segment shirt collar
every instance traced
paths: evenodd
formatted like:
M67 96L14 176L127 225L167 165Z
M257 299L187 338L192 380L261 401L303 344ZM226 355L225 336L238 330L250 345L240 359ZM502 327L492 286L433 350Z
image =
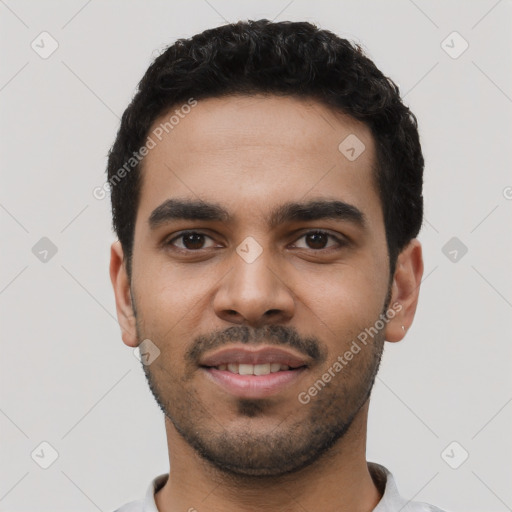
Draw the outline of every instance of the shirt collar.
M398 506L402 507L403 512L407 512L407 508L408 502L401 497L398 491L395 481L391 472L383 466L372 462L368 462L368 469L377 487L382 494L382 498L372 512L395 512ZM153 479L147 490L144 500L143 507L143 512L159 512L156 505L155 498L155 494L167 481L170 473L166 473L160 475Z
M165 473L160 475L153 479L147 490L146 494L144 499L142 512L159 512L156 505L155 498L155 494L159 489L163 487L169 477L169 473Z
M417 504L403 498L399 493L392 473L385 467L376 463L368 462L368 468L373 479L380 492L382 493L382 498L372 512L394 512L398 511L403 512L413 512L418 510Z

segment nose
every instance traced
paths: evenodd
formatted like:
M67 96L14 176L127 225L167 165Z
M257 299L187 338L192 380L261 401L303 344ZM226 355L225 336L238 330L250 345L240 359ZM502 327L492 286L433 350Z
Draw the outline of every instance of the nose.
M273 269L271 258L267 255L271 251L265 251L252 263L245 262L236 252L233 256L233 266L223 279L215 296L213 306L218 317L227 322L257 327L268 324L281 324L287 322L293 317L295 309L295 303L292 292L286 283L286 279L282 271Z

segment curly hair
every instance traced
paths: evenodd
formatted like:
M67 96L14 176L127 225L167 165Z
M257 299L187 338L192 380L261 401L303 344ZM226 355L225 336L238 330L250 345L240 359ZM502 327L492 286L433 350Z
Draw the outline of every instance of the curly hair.
M358 45L307 22L272 22L265 19L256 21L241 21L205 31L190 38L177 40L153 61L138 85L138 90L123 115L116 139L108 155L107 173L111 191L113 227L122 245L130 275L136 214L139 201L141 179L139 162L120 180L114 180L116 174L144 143L152 125L159 117L192 97L196 100L234 95L267 94L312 99L363 122L370 128L376 147L375 177L384 219L391 273L393 274L398 254L420 230L423 216L423 200L422 193L424 161L420 144L416 117L401 100L398 86L381 72Z

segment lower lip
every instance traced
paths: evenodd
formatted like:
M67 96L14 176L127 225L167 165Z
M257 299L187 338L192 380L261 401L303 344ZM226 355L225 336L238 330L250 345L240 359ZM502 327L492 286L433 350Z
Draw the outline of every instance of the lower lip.
M281 371L264 375L240 375L229 371L219 370L215 368L203 368L207 376L217 384L225 391L240 398L264 398L276 394L292 384L302 375L306 368L302 367L295 370Z

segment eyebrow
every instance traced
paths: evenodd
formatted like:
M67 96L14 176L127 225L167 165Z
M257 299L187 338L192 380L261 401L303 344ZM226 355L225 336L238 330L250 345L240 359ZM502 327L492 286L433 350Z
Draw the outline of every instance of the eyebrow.
M296 221L334 220L350 222L361 228L366 227L366 218L362 211L350 204L339 200L327 200L323 199L304 202L289 202L275 208L266 218L267 224L271 229L283 224ZM168 222L175 220L188 220L193 221L198 220L207 221L230 222L232 218L228 211L218 204L199 200L183 199L168 199L154 209L148 220L149 226L153 230Z

